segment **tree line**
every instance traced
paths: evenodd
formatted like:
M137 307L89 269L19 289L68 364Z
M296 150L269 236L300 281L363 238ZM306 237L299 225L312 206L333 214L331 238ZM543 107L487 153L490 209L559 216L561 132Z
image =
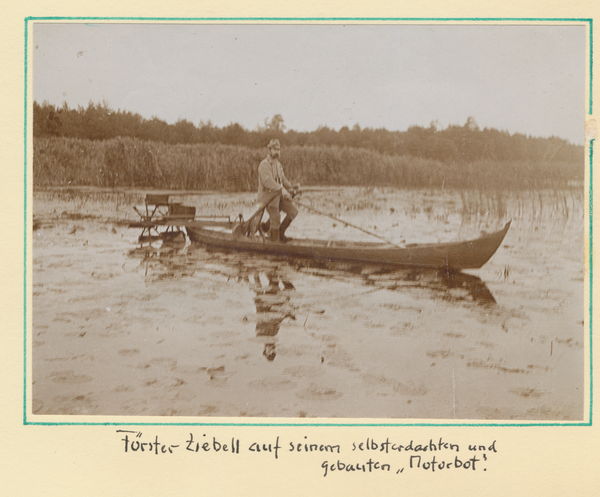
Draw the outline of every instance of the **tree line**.
M323 125L312 132L299 132L286 129L282 115L276 115L254 130L248 130L236 122L220 128L210 122L195 124L182 118L172 125L156 117L147 120L138 114L120 110L115 111L105 102L98 104L90 102L86 108L71 109L65 102L60 108L45 102L34 102L33 107L33 138L50 137L61 137L94 140L108 140L119 137L127 137L168 144L216 144L241 146L253 149L263 149L272 138L279 138L284 146L329 146L368 149L384 155L409 156L455 164L485 161L525 161L545 163L575 163L584 165L584 148L557 137L541 138L487 128L481 129L471 116L464 125L449 125L445 130L433 121L429 127L411 126L405 131L390 131L385 129L361 128L358 124L351 128L344 126L338 131Z

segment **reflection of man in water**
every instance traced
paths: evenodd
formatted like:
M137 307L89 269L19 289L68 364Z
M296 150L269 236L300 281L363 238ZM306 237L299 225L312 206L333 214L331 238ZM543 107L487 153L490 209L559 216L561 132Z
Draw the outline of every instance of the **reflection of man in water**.
M289 303L291 292L295 291L293 284L286 280L281 279L273 272L265 275L266 285L262 284L259 274L253 274L254 283L251 282L251 289L256 293L255 302L257 314L256 331L256 337L265 337L266 340L263 354L269 361L273 361L276 355L276 347L275 338L284 319L288 317L295 320L293 309Z

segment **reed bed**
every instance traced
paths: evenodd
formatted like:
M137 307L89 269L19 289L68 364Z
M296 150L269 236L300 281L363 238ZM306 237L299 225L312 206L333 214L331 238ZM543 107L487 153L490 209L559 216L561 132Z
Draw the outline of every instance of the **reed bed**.
M305 194L299 201L341 218L366 215L387 218L390 229L402 221L415 222L421 219L444 225L460 218L463 225L487 230L510 219L531 223L544 223L556 220L582 220L585 214L584 164L516 162L506 163L482 161L463 164L446 163L404 156L390 156L362 149L293 146L283 148L282 158L288 178L304 185L323 186L323 190ZM130 205L143 205L145 191L153 189L176 191L189 190L220 193L182 199L204 215L235 216L242 211L245 215L255 210L258 165L265 155L265 151L217 144L171 145L128 138L97 141L63 138L36 138L34 142L33 178L38 200L59 203L79 213L104 211L112 218L136 218Z
M575 188L535 190L462 190L458 191L435 189L420 189L400 190L389 188L347 188L312 194L300 200L317 208L321 208L338 215L351 214L363 211L369 211L375 214L384 214L393 217L403 215L413 218L423 216L430 220L441 221L447 220L451 216L458 215L464 220L470 222L480 218L492 220L538 220L563 219L582 219L585 213L584 190Z
M217 144L174 145L129 138L119 138L103 141L95 141L70 138L47 137L34 139L33 177L34 187L59 186L131 187L182 190L214 190L226 192L254 191L257 186L257 167L267 152L246 147ZM306 185L365 186L376 187L449 189L494 192L524 190L563 189L571 182L584 182L584 165L567 163L507 162L482 161L458 164L405 156L387 155L368 150L344 147L283 146L282 159L288 178Z
M261 158L260 153L247 148L212 144L192 145L168 145L128 138L118 138L106 141L97 141L63 138L38 138L34 142L33 177L35 186L65 186L130 187L191 190L249 191L255 188L255 166Z

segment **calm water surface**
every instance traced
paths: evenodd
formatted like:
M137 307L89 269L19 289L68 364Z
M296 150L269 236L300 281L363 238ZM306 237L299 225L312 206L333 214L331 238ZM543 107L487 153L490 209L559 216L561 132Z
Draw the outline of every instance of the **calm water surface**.
M497 255L481 270L454 274L277 258L215 251L185 243L151 246L137 244L137 233L118 220L131 216L131 205L108 206L38 194L34 200L32 316L32 392L33 414L381 418L552 420L582 419L584 414L584 329L583 214L575 212L517 217ZM476 234L481 226L465 223L459 214L448 209L449 200L413 195L410 209L403 205L407 196L387 194L384 207L346 212L343 219L385 233L397 241L444 241ZM293 224L292 236L350 238L356 235L321 218L304 215Z

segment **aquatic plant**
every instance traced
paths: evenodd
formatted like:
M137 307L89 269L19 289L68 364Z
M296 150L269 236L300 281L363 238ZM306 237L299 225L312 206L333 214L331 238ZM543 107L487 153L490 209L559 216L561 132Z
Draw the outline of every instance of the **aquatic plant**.
M102 141L57 137L43 137L34 139L33 172L34 187L59 186L137 187L162 189L235 191L254 191L257 185L257 166L264 157L265 151L240 146L216 144L171 145L132 138L118 138ZM292 146L282 149L282 159L288 177L305 185L383 187L410 189L421 188L460 190L476 190L485 193L522 190L561 189L573 183L584 184L584 164L574 163L519 161L503 162L486 160L464 163L449 163L409 156L388 155L365 149L333 146ZM501 197L496 197L495 202L500 206Z

